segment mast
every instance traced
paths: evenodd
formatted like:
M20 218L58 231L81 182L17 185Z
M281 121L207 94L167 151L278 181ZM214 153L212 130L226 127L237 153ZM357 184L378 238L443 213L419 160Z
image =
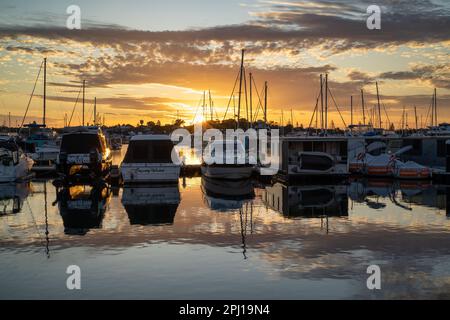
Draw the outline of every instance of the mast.
M209 97L210 113L210 120L213 121L213 106L212 101L211 92L209 89Z
M43 93L43 125L46 126L46 82L47 74L46 70L47 62L47 58L44 58L44 76Z
M416 106L414 106L415 120L415 127L417 131L418 129L418 123L417 110Z
M244 72L243 74L244 66L244 57L245 51L246 50L242 49L241 56L240 76L239 91L238 102L238 106L237 125L238 129L239 127L240 114L241 102L242 88L243 82L243 78Z
M437 96L436 87L434 90L434 103L435 119L435 125L438 126L437 111Z
M323 91L323 77L321 73L320 76L320 90L321 108L321 118L320 116L321 122L321 128L323 131L324 127L324 108Z
M94 99L94 127L97 123L97 101L95 96Z
M353 125L353 96L351 96L351 100L350 107L351 111L350 109L351 113L351 125Z
M379 128L381 129L382 127L381 114L380 99L378 86L378 82L376 82L377 99L378 114L379 120Z
M325 77L325 133L327 136L328 126L328 74L326 74Z
M361 96L362 104L363 120L363 124L365 127L366 123L365 111L365 107L364 94L363 89L361 89Z
M250 109L250 127L252 127L253 121L253 117L252 100L252 85L253 79L251 71L249 74L250 89L249 87L249 97L250 101L249 105Z
M290 111L291 111L291 121L292 129L294 127L293 116L293 112L292 107Z
M264 98L264 120L266 127L267 125L267 108L268 92L268 86L267 81L265 81Z
M86 125L85 124L85 80L83 80L83 86L82 91L83 91L82 108L82 126Z

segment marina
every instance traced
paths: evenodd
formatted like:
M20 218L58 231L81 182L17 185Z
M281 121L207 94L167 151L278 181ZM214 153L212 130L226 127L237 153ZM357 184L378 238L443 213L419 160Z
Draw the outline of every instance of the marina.
M0 5L0 300L156 300L144 305L146 314L163 313L168 319L237 317L278 319L282 310L294 315L306 311L296 300L450 300L450 3L441 0L383 1L379 4L340 0L234 1L180 0L158 1L83 1L72 4L43 1ZM349 308L320 308L333 314ZM317 312L315 303L304 303ZM129 308L120 308L129 317Z
M213 180L204 177L181 178L176 184L126 186L118 189L105 183L90 185L53 186L52 180L34 180L25 184L2 185L0 228L1 242L0 257L4 267L0 270L1 298L110 298L243 299L251 294L258 299L338 298L342 299L431 298L448 298L448 274L450 235L450 188L425 181L407 181L359 179L342 184L325 184L287 185L279 182L265 185L253 180L245 182ZM386 275L382 291L372 292L365 287L365 268L375 260L385 269ZM79 265L84 271L83 290L77 292L67 291L63 285L67 263ZM113 154L114 164L120 163L126 152L125 148ZM197 285L194 291L191 285L194 278ZM11 290L25 283L21 290Z

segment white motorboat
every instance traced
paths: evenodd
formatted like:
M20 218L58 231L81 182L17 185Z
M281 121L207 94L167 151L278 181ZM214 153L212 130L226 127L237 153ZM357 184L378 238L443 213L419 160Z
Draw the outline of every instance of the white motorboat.
M202 175L208 178L230 180L238 180L251 178L254 166L251 160L248 156L242 143L240 140L235 141L231 140L216 140L210 144L206 150L206 155L208 155L209 159L204 159L201 168ZM222 150L222 156L218 155L217 150Z
M163 182L177 182L180 175L181 163L173 163L171 154L174 149L174 144L168 135L137 135L132 137L125 157L120 167L122 177L125 184Z
M0 182L13 182L23 180L30 176L30 171L33 165L33 160L26 155L17 144L11 137L6 136L4 137L0 137Z

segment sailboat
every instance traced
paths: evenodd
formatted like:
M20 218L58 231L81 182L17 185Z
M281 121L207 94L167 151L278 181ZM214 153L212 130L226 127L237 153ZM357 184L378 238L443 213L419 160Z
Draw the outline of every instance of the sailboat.
M9 182L14 182L24 180L30 176L30 171L33 165L34 161L26 155L17 143L14 138L6 136L0 136L0 183Z
M234 180L247 179L251 177L254 168L252 159L247 155L247 151L243 143L239 139L233 140L223 139L225 140L216 140L210 144L207 150L207 154L211 156L211 158L215 158L214 154L219 149L223 150L223 156L222 161L205 161L205 157L202 162L201 171L203 176L215 179ZM236 122L236 127L239 128L241 103L241 98L244 81L245 72L244 63L244 56L245 50L242 50L241 65L239 73L240 82L239 83L238 112Z
M38 172L51 172L56 171L56 162L59 152L59 147L56 140L56 136L53 130L47 128L46 121L46 93L47 71L47 59L44 57L43 64L43 112L42 125L35 122L22 126L28 129L28 133L25 142L26 147L25 151L29 157L33 158L34 164L32 170ZM28 111L28 106L27 111L24 116L22 123L24 122ZM34 90L32 94L33 97Z

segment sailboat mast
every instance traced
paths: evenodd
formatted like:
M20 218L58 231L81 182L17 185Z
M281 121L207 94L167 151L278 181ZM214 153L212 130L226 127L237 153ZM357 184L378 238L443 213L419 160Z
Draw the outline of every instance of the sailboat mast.
M321 128L323 131L324 127L324 108L323 91L323 77L321 73L320 76L320 90L321 108L321 118L320 116L321 122ZM316 126L317 128L317 125Z
M365 111L365 107L364 94L363 89L361 89L361 100L362 104L363 120L363 124L365 127L366 123Z
M44 58L44 76L43 93L43 125L46 126L46 88L47 74L46 70L47 62L47 58Z
M328 74L326 74L325 77L325 134L327 134L328 126Z
M249 100L250 114L250 127L252 127L253 121L253 116L252 99L252 85L253 79L251 71L249 74L249 80L250 84L249 91L249 96L250 102Z
M378 107L377 105L378 109L379 125L380 130L382 127L381 115L380 98L379 93L378 82L376 82L377 99Z
M415 120L415 125L417 131L418 128L418 123L417 110L416 106L414 106Z
M86 125L85 124L85 80L83 80L83 87L82 92L83 90L82 108L82 126Z
M268 86L267 81L265 81L264 100L264 122L266 126L267 124L267 111L268 91Z
M239 90L238 103L237 125L238 129L239 127L240 114L241 104L241 100L242 90L243 80L244 72L243 74L244 68L244 57L245 51L246 50L242 49L241 56L240 76Z
M210 120L213 121L213 106L212 101L211 92L209 89L209 97L210 113Z
M436 87L434 90L434 103L435 119L435 125L438 126L437 111L437 96Z
M94 99L94 127L97 123L97 101L95 96Z
M353 125L353 96L351 96L351 103L350 108L351 110L350 109L351 113L351 125Z

